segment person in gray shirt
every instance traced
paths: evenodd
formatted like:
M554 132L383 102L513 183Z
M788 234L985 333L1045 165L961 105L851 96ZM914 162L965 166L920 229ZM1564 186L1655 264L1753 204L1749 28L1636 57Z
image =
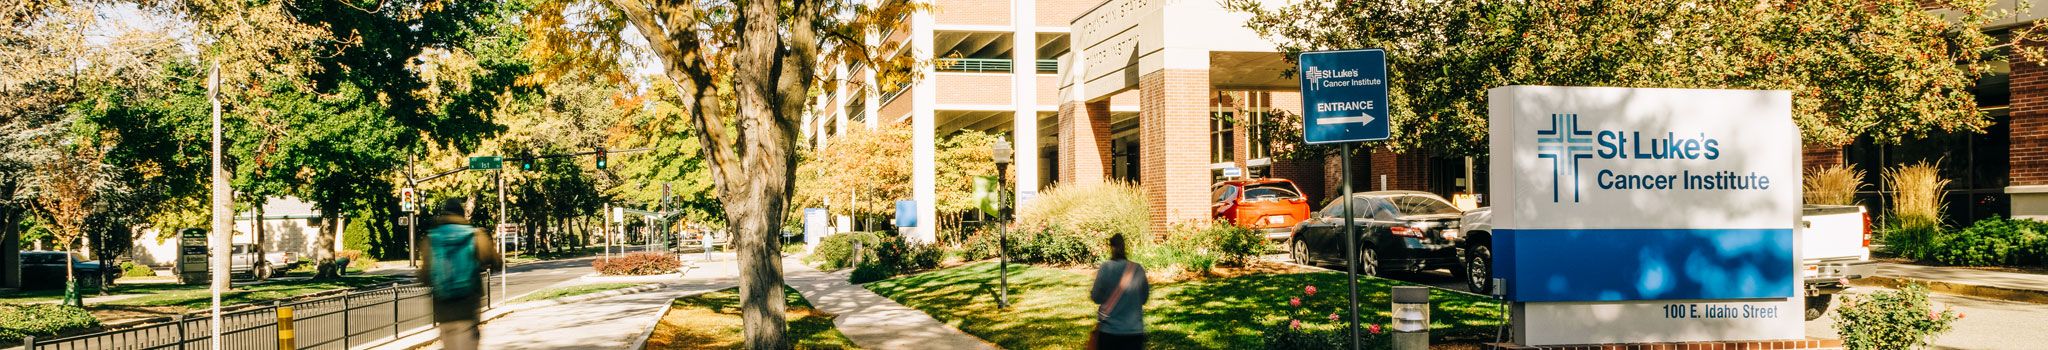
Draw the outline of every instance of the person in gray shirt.
M1091 293L1091 300L1099 305L1097 312L1097 326L1090 336L1091 349L1144 349L1146 341L1143 306L1149 298L1149 287L1143 265L1127 260L1125 239L1120 233L1109 237L1111 259L1103 263L1098 269Z

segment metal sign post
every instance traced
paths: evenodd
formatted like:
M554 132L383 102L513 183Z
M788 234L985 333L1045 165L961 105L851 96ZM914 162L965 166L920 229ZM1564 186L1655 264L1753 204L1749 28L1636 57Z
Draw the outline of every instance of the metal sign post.
M1306 52L1299 55L1300 88L1303 102L1303 137L1306 144L1339 143L1343 181L1344 233L1348 273L1351 350L1360 347L1357 276L1360 265L1352 195L1351 158L1354 142L1383 141L1390 138L1388 102L1386 59L1384 50L1376 48L1351 50Z

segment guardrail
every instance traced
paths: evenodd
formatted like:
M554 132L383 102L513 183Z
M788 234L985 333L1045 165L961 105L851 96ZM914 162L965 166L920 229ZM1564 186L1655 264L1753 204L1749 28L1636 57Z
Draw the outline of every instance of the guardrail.
M404 336L407 331L432 330L432 300L429 287L421 284L394 284L382 288L354 290L333 296L293 301L279 301L266 306L247 307L221 313L223 349L242 349L261 350L280 349L280 338L285 339L292 349L334 349L345 350L371 344L387 342ZM24 350L67 350L112 349L150 350L167 349L211 349L211 315L196 312L176 315L166 322L147 324L109 331L44 340L28 337L24 339ZM487 275L478 281L485 283L483 295L491 295L492 276ZM280 333L279 325L287 319L292 323L288 333ZM280 314L280 308L290 308L289 314ZM281 315L297 315L282 319Z
M934 60L935 70L947 72L972 72L995 73L1011 73L1013 68L1012 60L1008 59L953 58L939 58Z

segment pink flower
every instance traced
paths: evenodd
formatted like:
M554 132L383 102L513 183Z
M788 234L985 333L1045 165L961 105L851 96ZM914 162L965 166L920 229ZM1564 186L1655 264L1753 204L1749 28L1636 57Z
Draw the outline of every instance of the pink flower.
M1940 315L1936 312L1932 311L1931 310L1929 316L1931 321L1932 320L1938 320Z
M1296 307L1300 306L1300 298L1296 297L1297 298L1291 298L1289 304L1292 306L1296 306Z
M1290 324L1290 328L1297 329L1301 328L1301 322L1298 320L1291 320Z
M1315 294L1317 290L1314 286L1310 285L1311 286L1306 286L1305 289L1306 294L1311 296Z
M1379 324L1372 324L1367 327L1371 334L1378 334L1381 332L1382 328Z
M1329 321L1335 321L1339 320L1339 315L1333 313L1328 316Z

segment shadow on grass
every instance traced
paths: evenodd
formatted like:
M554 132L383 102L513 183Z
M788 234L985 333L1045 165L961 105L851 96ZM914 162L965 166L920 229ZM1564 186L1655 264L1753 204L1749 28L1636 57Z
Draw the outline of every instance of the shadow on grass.
M1093 325L1095 304L1087 298L1093 275L1019 265L1010 266L1011 309L995 309L997 267L994 263L978 263L867 284L867 288L1005 348L1022 349L1080 349ZM1310 322L1331 323L1326 316L1347 309L1345 275L1333 272L1260 274L1156 284L1146 305L1146 323L1152 349L1262 348L1261 330L1296 316ZM1432 336L1439 341L1489 340L1500 320L1499 303L1484 297L1433 289ZM1359 279L1361 324L1385 324L1389 321L1390 287L1412 283L1368 277ZM1288 305L1292 297L1304 298L1301 308ZM1314 285L1319 292L1309 296L1303 289Z

